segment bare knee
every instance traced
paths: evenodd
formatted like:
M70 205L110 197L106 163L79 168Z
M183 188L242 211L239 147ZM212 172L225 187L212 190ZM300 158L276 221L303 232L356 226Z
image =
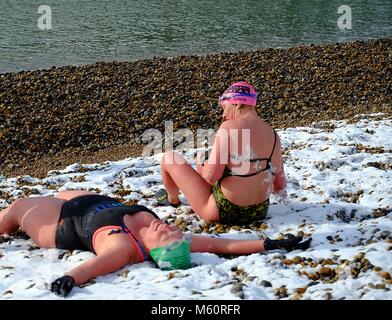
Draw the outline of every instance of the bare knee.
M207 214L208 215L201 216L202 218L206 223L219 222L220 218L219 220L219 215L214 215L216 214L211 215Z
M175 155L175 151L169 151L165 152L162 158L161 163L163 165L173 164Z
M220 219L218 210L217 210L214 208L212 209L207 205L198 212L197 212L200 217L207 223L212 222L218 222Z
M182 165L186 163L186 161L184 157L177 152L173 151L167 151L169 152L165 152L162 158L162 165L171 165L175 164L178 165Z

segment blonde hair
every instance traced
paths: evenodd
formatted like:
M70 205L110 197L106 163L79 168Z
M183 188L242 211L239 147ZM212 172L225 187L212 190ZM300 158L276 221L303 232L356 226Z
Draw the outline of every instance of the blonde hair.
M255 107L247 105L242 104L238 104L240 105L236 105L238 106L238 110L239 110L241 114L248 111L253 108L255 108Z

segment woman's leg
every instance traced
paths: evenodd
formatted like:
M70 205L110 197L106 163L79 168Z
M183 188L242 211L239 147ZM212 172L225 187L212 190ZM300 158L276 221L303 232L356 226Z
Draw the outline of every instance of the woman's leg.
M163 182L168 194L169 202L174 203L178 202L178 195L180 190L181 190L189 202L194 211L203 219L209 221L215 221L219 220L219 212L212 194L211 185L198 174L189 163L188 165L182 156L175 152L166 152L163 157L161 165L161 171Z
M38 246L43 247L55 247L55 236L58 222L62 206L65 200L52 197L33 197L31 198L19 199L12 203L8 208L1 211L0 214L0 233L10 233L16 230L20 227L25 231Z
M90 191L78 190L63 190L65 191L61 191L56 194L55 197L60 199L69 200L73 198L85 195L98 195L98 193Z

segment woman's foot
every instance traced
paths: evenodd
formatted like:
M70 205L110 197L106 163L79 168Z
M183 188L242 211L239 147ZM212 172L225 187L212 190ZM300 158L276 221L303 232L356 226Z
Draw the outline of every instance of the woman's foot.
M179 199L178 198L176 199L171 198L167 193L165 189L160 189L156 194L156 198L159 206L167 206L178 207L181 203Z

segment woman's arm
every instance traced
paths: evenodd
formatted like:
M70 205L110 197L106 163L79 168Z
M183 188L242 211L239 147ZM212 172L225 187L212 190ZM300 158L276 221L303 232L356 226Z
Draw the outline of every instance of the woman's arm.
M215 238L207 236L199 235L191 235L191 252L208 252L220 254L233 254L237 255L257 253L265 251L264 244L264 240L243 240L220 238Z
M75 279L75 285L80 285L88 281L93 278L113 272L123 267L129 263L129 250L124 249L124 247L119 246L117 247L112 247L99 254L86 262L78 266L65 274Z
M279 137L277 136L277 141L276 148L278 153L277 166L273 169L275 169L275 175L272 186L272 193L276 194L280 193L284 193L284 192L286 188L286 182L283 163L282 155L281 150L281 145Z
M221 238L215 238L207 236L197 235L191 235L191 252L207 252L221 254L225 254L240 255L258 253L265 251L280 249L288 251L297 250L297 249L304 250L308 249L312 240L312 238L302 241L303 240L302 236L295 236L291 234L287 234L283 239L277 240L267 238L264 240L244 240Z
M286 181L285 176L283 170L278 173L277 172L273 181L272 189L272 193L277 194L282 194L285 192L286 186Z
M204 164L207 159L202 157L203 156L203 152L198 152L196 156L196 165L197 171L202 177L203 173L203 168Z
M228 162L229 144L229 138L228 131L225 127L221 126L217 133L215 137L214 144L209 155L208 160L206 160L203 166L199 165L200 161L200 156L198 156L197 163L197 170L208 183L212 185L222 177L224 169Z
M104 251L88 261L73 269L65 275L57 279L51 283L51 291L56 294L66 297L72 290L75 285L80 285L95 277L107 274L115 271L129 263L129 250L120 245L116 247L112 247Z

